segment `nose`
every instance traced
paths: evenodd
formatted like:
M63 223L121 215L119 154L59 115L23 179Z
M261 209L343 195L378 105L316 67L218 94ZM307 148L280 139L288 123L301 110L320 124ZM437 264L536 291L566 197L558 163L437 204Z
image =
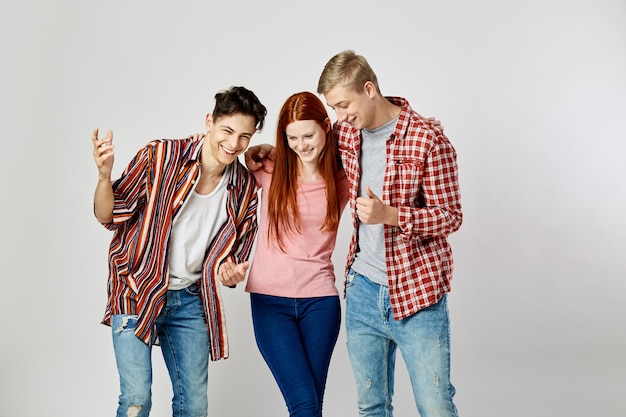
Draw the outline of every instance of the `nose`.
M227 140L228 145L233 149L237 149L239 146L239 137L236 135L230 135Z
M337 121L340 123L344 122L347 118L347 113L340 109L335 109L335 112L337 117Z

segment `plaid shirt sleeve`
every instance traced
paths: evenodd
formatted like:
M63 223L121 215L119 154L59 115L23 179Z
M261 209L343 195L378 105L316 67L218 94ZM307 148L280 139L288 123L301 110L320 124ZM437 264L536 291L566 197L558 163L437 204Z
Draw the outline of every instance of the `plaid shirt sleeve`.
M433 144L428 149L424 150L425 158L414 162L409 169L416 170L408 175L398 175L396 179L401 183L409 178L415 178L415 182L410 181L409 187L416 187L419 194L409 201L403 201L397 193L391 190L391 201L398 201L398 220L403 239L426 239L441 236L447 236L460 228L462 220L459 185L457 175L456 152L448 140L443 135L430 138L424 142ZM419 131L415 135L432 136L432 134ZM397 191L403 187L396 187Z
M462 220L459 185L455 150L442 130L412 110L407 101L399 97L386 97L389 101L401 107L396 126L392 135L387 142L385 177L381 199L385 204L398 208L398 226L385 225L385 252L390 298L396 320L401 320L437 303L442 296L450 291L453 268L452 249L446 237L460 228ZM354 204L357 197L360 178L360 133L344 123L335 126L343 164L350 183L350 202L354 228L346 265L347 273L358 249L358 220L354 211Z
M406 100L392 97L387 99L402 107L393 136L388 142L387 153L388 157L383 189L383 202L398 208L398 219L399 227L385 226L385 247L390 296L395 319L406 318L421 310L437 303L444 294L450 291L453 267L452 250L446 237L461 227L462 217L455 150L442 130L412 110Z

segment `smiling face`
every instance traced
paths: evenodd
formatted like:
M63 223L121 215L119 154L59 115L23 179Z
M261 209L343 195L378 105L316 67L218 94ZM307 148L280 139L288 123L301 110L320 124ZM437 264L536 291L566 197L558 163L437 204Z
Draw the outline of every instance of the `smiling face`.
M215 167L223 167L235 161L236 158L246 150L252 137L256 130L255 128L256 122L253 116L236 113L230 116L226 116L213 120L211 113L207 115L206 120L207 133L203 147L203 162Z
M375 106L373 101L375 94L375 88L371 82L365 84L363 91L357 92L339 83L324 94L327 103L335 112L339 123L346 122L358 130L365 128L375 128L374 124Z
M326 133L320 125L315 120L297 120L287 125L285 130L288 146L298 157L301 163L310 164L317 164L326 143Z

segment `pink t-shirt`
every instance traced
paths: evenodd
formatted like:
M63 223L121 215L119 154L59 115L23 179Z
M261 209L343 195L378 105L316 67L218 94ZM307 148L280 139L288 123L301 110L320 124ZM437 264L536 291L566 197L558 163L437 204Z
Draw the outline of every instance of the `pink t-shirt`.
M246 292L293 298L328 296L339 294L335 285L334 267L331 258L335 245L337 232L319 230L325 219L327 202L324 181L307 182L299 181L297 201L300 218L301 233L283 233L283 243L286 253L282 252L274 240L268 242L267 201L272 175L261 169L253 173L262 190L258 240L246 287ZM345 208L348 198L348 186L346 177L343 173L337 185L341 212Z

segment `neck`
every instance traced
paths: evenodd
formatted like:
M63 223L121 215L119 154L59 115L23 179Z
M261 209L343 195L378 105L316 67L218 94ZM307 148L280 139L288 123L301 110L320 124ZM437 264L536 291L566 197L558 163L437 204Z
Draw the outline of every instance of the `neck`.
M307 182L318 181L322 178L317 167L317 163L304 163L300 160L299 167L299 171L298 175L300 180Z
M373 126L369 129L375 129L384 125L392 120L398 116L402 108L392 103L383 97L379 97L381 101L377 104L376 117L374 121Z
M209 158L205 158L201 157L202 168L200 177L196 185L195 190L197 193L205 195L211 193L219 183L225 171L226 166L221 164L216 164L216 162Z

